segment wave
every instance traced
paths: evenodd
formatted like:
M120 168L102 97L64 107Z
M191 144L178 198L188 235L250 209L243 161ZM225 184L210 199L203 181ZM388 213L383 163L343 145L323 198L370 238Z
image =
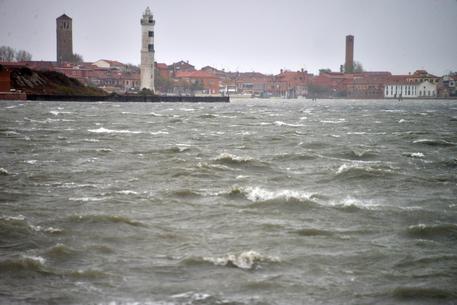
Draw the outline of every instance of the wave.
M303 228L305 229L301 229L293 231L292 232L292 233L297 234L301 236L311 237L316 236L332 236L335 234L332 232L327 230L323 230L314 228Z
M451 263L457 261L457 255L448 255L442 254L444 255L425 256L427 257L414 258L408 257L402 260L395 264L395 267L408 267L415 266L419 267L430 266L430 264L442 263L446 263L447 265L447 262Z
M99 270L89 269L87 270L80 270L67 272L65 275L68 276L79 279L89 279L93 280L102 278L106 278L110 275L106 273Z
M233 154L227 153L222 153L213 160L216 161L220 163L231 164L244 164L249 163L255 161L252 157L246 156L238 156Z
M47 271L45 265L46 260L42 257L38 256L20 256L22 257L11 258L0 261L0 272L9 272L13 273L22 272L42 272L46 273Z
M302 127L306 125L300 124L293 124L287 123L280 121L275 121L273 124L277 126L281 126L294 127Z
M142 131L138 131L122 130L112 130L101 127L97 129L92 129L88 130L89 132L94 133L100 133L117 134L139 134L143 133Z
M104 201L110 197L71 197L67 200L73 201L88 202Z
M273 157L273 160L286 161L295 161L308 160L312 160L316 159L316 156L314 155L309 154L305 153L287 153L283 154L277 155Z
M444 224L432 225L420 224L418 225L412 225L407 228L407 233L411 236L418 238L444 238L457 239L457 224Z
M426 156L422 153L420 152L410 153L406 152L402 154L402 155L412 158L423 158Z
M323 198L323 196L317 194L293 190L280 190L274 191L258 187L234 187L228 192L218 194L223 195L231 199L243 199L252 202L248 207L251 208L257 208L281 206L283 208L306 208L314 206L318 204L318 200Z
M445 141L447 140L437 139L419 139L413 141L413 144L422 144L432 146L453 146L457 145L456 143Z
M321 120L320 123L329 124L338 124L345 123L346 120L343 118L336 120Z
M414 299L423 301L425 299L442 299L457 298L457 292L454 290L449 290L437 288L429 287L399 287L393 290L393 296L397 298L404 299Z
M349 150L344 152L340 154L335 155L344 158L351 160L370 160L376 158L378 155L375 151L367 149L351 149Z
M394 168L387 165L380 164L354 163L349 164L345 163L338 168L336 172L336 177L349 178L363 178L380 177L384 177L388 175L391 175L395 173Z
M129 218L124 216L110 215L73 215L68 218L68 220L74 223L109 223L124 224L137 227L147 227L147 225L143 224L143 223Z
M208 263L210 263L216 266L232 267L247 270L254 270L260 267L260 263L277 263L281 262L279 258L271 256L263 255L255 251L246 251L239 254L229 254L223 257L193 257L187 258L182 261L185 265L198 265Z
M373 201L367 200L362 200L351 197L347 197L343 199L336 201L331 201L326 204L332 207L339 208L349 211L368 210L376 210L381 209L382 205L371 202Z
M4 168L0 168L0 176L5 176L9 175L9 172Z
M50 248L46 251L46 255L54 259L65 259L73 256L77 254L77 251L64 245L60 243Z
M72 114L72 112L58 111L50 111L49 113L55 116L57 116L61 114Z

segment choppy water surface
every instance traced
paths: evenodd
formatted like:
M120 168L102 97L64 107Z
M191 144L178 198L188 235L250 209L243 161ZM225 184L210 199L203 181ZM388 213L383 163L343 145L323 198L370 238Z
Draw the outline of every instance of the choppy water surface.
M285 304L457 304L457 102L445 101L286 101L260 101L248 100L222 104L153 104L0 102L0 304Z

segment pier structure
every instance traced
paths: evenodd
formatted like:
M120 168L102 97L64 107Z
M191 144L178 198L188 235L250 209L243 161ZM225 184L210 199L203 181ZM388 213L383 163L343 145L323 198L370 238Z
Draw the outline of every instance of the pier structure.
M141 82L140 89L146 89L150 90L155 94L154 79L155 79L154 72L154 55L155 51L154 46L154 29L155 21L149 7L147 7L145 11L141 20L142 32L141 64L140 67L140 76Z

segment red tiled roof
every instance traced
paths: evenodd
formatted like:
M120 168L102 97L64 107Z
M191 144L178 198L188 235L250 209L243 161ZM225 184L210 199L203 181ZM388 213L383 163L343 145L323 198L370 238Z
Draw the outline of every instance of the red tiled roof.
M178 78L196 78L201 79L206 78L210 78L214 79L217 78L216 76L212 74L205 71L177 71L175 77Z

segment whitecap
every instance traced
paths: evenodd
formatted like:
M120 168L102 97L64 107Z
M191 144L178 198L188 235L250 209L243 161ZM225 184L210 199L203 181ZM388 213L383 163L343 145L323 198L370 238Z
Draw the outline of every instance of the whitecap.
M74 201L89 202L102 201L108 198L106 197L73 197L69 198L70 201Z
M116 192L119 194L126 195L138 195L138 192L130 190L124 190Z
M23 255L22 257L25 259L30 260L37 262L42 265L44 265L46 261L46 259L40 256Z
M233 154L227 153L221 153L217 158L216 156L215 161L224 161L224 160L240 162L245 162L252 161L253 159L252 157L246 156L238 156Z
M3 175L5 176L10 174L9 173L5 168L0 168L0 176Z
M118 134L139 134L143 132L139 131L121 130L115 130L107 129L102 127L97 129L92 129L88 130L89 132L96 133L106 133L111 134L109 133Z
M382 205L371 202L373 201L367 200L363 200L357 199L349 196L339 201L331 201L327 204L334 207L341 207L345 208L350 207L354 207L358 208L372 210L376 210L383 206Z
M397 122L400 123L404 123L407 121L405 119L401 119Z
M253 202L274 200L277 199L284 199L287 201L295 199L301 201L311 200L316 194L305 192L290 190L286 190L288 189L283 190L273 191L258 187L248 187L241 190L246 194L247 199Z
M169 132L167 131L152 131L148 134L150 134L154 136L161 134L169 134Z
M237 267L241 269L245 269L249 270L257 267L258 263L263 262L280 262L280 259L277 257L263 255L255 251L249 250L251 251L246 251L239 254L238 255L234 254L230 254L224 257L217 258L209 257L204 257L203 260L210 262L216 265L223 266L233 266Z
M280 121L276 121L275 120L274 125L279 126L297 127L302 127L305 125L299 124L291 124Z
M323 120L319 121L322 123L329 124L340 124L345 122L346 120L343 118L336 120Z
M423 153L419 152L415 152L413 153L404 153L405 156L408 156L412 158L423 158L426 156Z
M27 160L23 162L25 162L25 163L33 165L37 163L39 161L37 160Z

